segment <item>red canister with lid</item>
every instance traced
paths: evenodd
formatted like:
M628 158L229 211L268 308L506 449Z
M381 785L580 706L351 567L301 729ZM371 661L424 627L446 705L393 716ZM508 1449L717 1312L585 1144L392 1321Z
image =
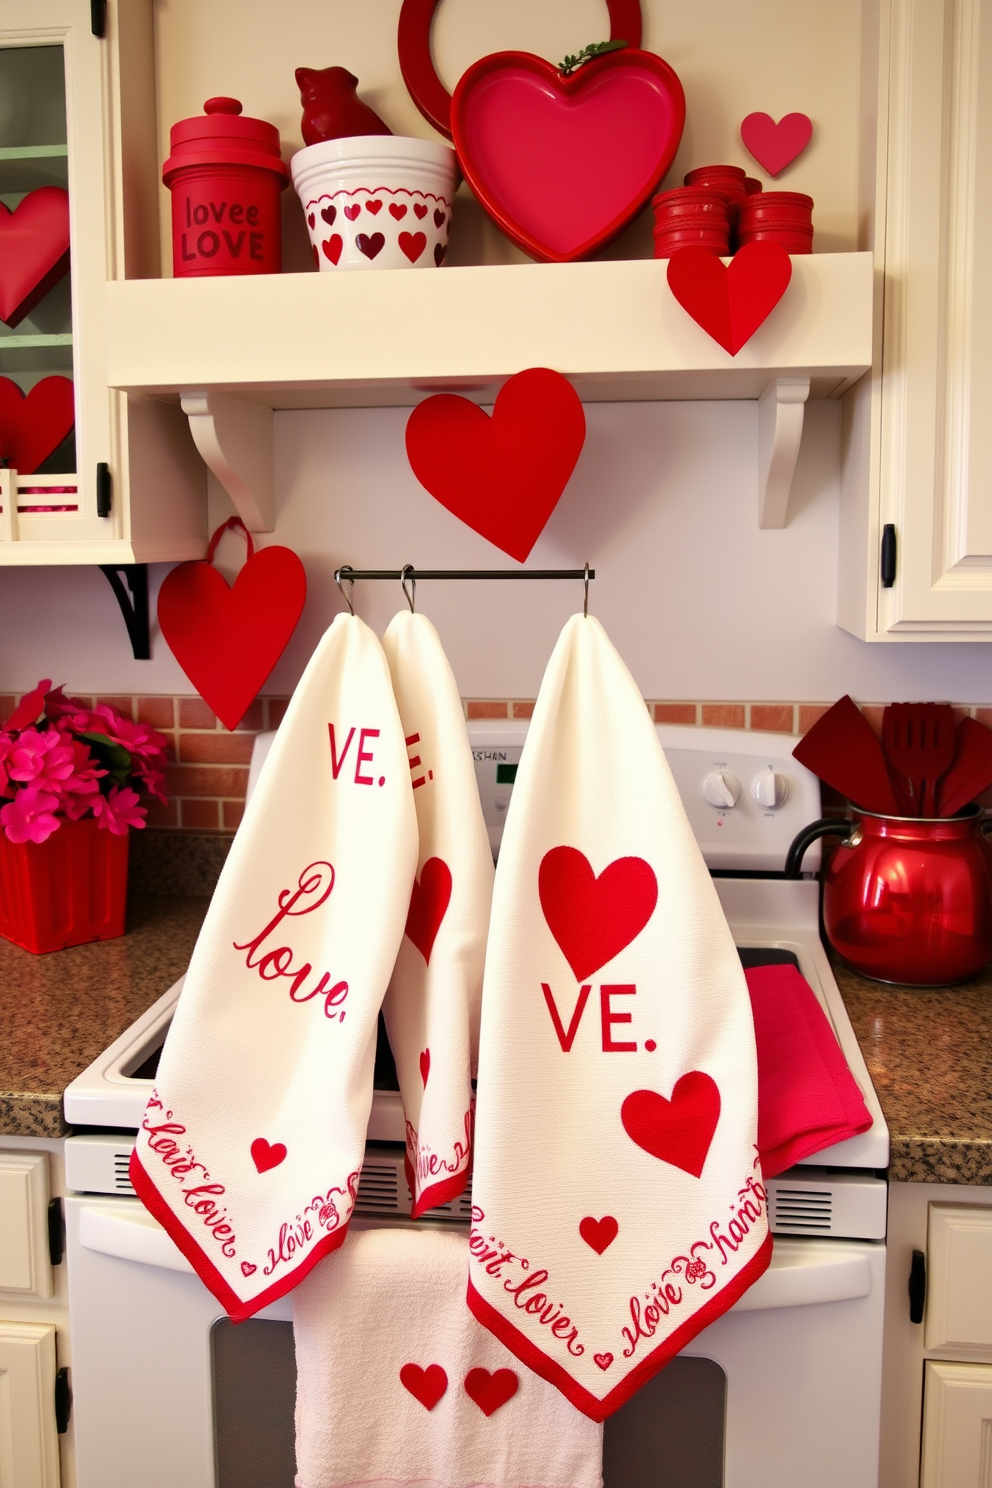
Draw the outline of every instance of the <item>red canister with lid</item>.
M281 226L279 197L289 180L288 168L281 158L278 130L268 122L241 116L242 104L234 98L218 97L206 100L203 114L174 123L170 135L170 156L163 169L163 181L172 194L173 264L175 277L278 273L281 268Z
M741 206L738 218L738 243L740 247L750 242L761 241L776 242L791 254L812 254L813 228L811 215L814 203L810 196L800 193L784 192L764 192L747 197Z
M681 188L657 194L651 201L656 223L653 234L655 259L669 257L680 248L688 246L704 246L722 256L729 252L729 222L727 197L719 191L694 188Z

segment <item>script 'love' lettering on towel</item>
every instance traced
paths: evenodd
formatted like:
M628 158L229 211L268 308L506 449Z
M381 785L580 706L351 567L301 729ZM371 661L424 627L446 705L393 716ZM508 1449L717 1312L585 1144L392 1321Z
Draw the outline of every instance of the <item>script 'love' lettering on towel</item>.
M546 671L517 776L496 874L483 989L468 1297L474 1315L522 1360L595 1421L604 1419L757 1280L771 1259L766 1194L757 1153L757 1083L754 1033L746 982L724 916L639 690L597 621L576 615L566 626Z
M134 1188L233 1319L242 1320L293 1288L314 1264L344 1241L356 1196L371 1100L377 1016L406 923L417 860L417 827L407 752L385 656L373 632L351 615L339 616L320 642L292 698L227 859L191 960L130 1166Z

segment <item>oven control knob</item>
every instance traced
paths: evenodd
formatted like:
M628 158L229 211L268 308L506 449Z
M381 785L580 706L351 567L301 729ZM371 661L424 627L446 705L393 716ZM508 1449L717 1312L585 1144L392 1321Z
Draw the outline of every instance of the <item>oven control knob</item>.
M716 808L729 809L735 807L740 793L740 784L736 777L727 770L715 770L706 775L702 783L702 793L707 802Z
M754 799L765 809L774 810L780 808L789 798L789 779L770 767L755 776L751 788Z

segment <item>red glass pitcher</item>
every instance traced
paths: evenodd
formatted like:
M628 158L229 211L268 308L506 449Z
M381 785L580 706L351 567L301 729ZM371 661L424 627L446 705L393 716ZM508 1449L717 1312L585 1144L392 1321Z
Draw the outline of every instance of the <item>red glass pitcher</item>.
M992 829L992 818L983 821L979 806L971 806L950 819L886 817L855 808L848 819L820 819L797 834L786 859L786 877L798 877L804 852L816 838L832 833L848 833L830 859L823 880L823 923L831 944L854 969L875 980L919 986L950 985L967 979L992 960L992 850L984 834Z

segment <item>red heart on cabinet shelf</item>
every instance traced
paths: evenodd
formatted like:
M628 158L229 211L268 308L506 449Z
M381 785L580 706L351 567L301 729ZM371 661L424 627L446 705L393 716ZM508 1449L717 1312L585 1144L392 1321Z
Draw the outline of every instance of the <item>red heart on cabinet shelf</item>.
M684 127L685 101L681 83L672 68L653 53L627 48L595 58L567 77L540 57L524 52L504 52L483 57L465 71L454 92L451 109L452 132L461 169L474 194L504 233L538 259L565 263L585 256L620 232L644 206L674 158Z
M281 655L299 620L306 598L306 574L296 553L277 545L255 552L248 532L249 557L231 587L210 562L221 534L228 526L244 527L239 518L231 518L212 537L206 561L184 562L166 575L159 592L157 616L163 636L192 684L229 730L235 729Z
M745 245L736 252L728 268L712 250L694 246L680 249L669 259L667 279L674 296L691 317L731 355L735 355L761 325L785 293L791 278L792 266L790 257L778 243L760 241Z
M749 115L741 122L740 131L743 142L748 150L767 173L774 177L779 174L805 150L812 136L812 121L804 113L796 112L785 115L777 124L768 113L756 112Z
M565 377L547 368L530 368L508 379L497 396L491 417L469 399L445 393L428 398L413 410L406 427L406 447L410 466L421 483L449 512L519 562L526 560L564 490L580 454L586 434L581 400Z
M72 381L66 377L54 375L42 379L25 395L19 386L9 378L0 377L0 459L20 473L32 474L69 434L74 425L74 393Z
M13 211L0 201L0 320L12 327L18 324L68 271L70 243L68 192L58 187L42 187L28 194Z

